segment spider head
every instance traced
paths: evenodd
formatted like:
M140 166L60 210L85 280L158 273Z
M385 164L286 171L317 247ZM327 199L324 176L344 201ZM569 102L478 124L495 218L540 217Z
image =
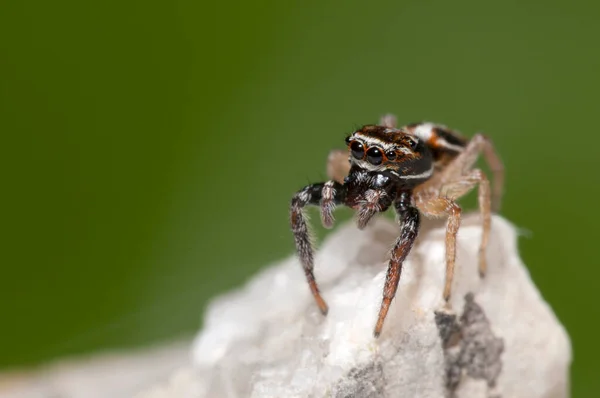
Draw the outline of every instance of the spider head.
M359 169L378 172L388 171L399 179L426 179L430 177L433 170L432 158L429 149L421 139L405 130L375 125L366 125L346 138L352 166Z
M415 136L403 130L374 125L366 125L346 138L346 142L349 150L351 162L370 170L382 170L388 168L395 168L405 162L415 160L422 158L427 149L423 143Z

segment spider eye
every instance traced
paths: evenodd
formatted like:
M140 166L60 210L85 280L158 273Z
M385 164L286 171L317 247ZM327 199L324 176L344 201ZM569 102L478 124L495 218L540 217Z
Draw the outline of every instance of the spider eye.
M349 145L351 141L351 137L349 136L348 135L345 139L346 144Z
M387 159L391 161L395 160L397 156L395 151L390 150L385 153Z
M364 146L359 142L357 141L353 141L350 146L351 152L354 158L359 159L363 159L365 152Z
M410 138L407 140L409 145L412 150L416 150L418 145L418 141L414 139Z
M375 147L371 147L367 152L367 159L370 163L374 165L378 165L382 163L383 159L383 155L381 150L379 148Z

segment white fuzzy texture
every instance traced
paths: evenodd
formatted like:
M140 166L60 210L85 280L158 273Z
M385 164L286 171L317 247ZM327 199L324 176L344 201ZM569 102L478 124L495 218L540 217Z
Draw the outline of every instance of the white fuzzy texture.
M446 358L434 312L444 310L442 295L444 280L444 225L439 222L425 222L416 245L404 265L398 290L379 340L372 336L380 303L390 249L399 231L398 225L380 217L362 232L349 223L329 236L316 255L315 275L330 310L327 317L321 316L310 293L300 265L294 256L264 270L241 289L218 298L210 305L206 315L204 328L196 338L193 349L193 365L178 372L165 384L139 396L144 398L183 397L287 397L463 397L557 398L569 396L569 369L572 353L568 335L534 285L518 255L515 228L500 217L493 217L486 278L480 279L477 270L477 254L481 233L478 215L469 215L463 220L458 239L456 274L450 308L460 317L465 307L465 296L470 293L489 321L490 341L497 341L503 349L496 364L502 368L494 383L472 376L465 369L451 392L446 374L448 357L458 348L447 350Z

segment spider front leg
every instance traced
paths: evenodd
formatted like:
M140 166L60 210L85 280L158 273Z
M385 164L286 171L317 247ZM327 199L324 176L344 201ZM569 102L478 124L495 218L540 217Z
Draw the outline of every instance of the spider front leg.
M420 218L419 211L411 205L410 198L411 192L403 192L395 203L395 207L401 226L401 231L400 236L397 240L393 249L386 276L383 292L383 297L377 322L374 331L374 336L378 337L380 334L392 300L395 296L398 286L401 274L403 263L410 251L416 239L420 225Z
M347 191L343 185L333 181L328 182L309 185L294 195L291 202L290 217L291 225L294 236L296 249L311 291L319 308L325 316L329 308L321 296L313 274L314 264L314 258L310 232L303 210L306 205L320 205L323 224L327 227L333 225L333 218L332 213L335 205L343 202Z

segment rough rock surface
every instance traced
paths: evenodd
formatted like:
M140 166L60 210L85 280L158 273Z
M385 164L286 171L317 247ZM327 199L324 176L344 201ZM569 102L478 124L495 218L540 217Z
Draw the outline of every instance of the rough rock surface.
M457 266L450 309L442 301L444 274L444 227L442 222L425 222L418 241L404 266L398 291L379 339L374 339L372 333L380 303L389 250L398 233L398 227L388 219L379 218L363 232L350 223L341 227L324 242L316 257L316 277L331 311L326 318L321 315L310 294L298 261L292 257L263 271L241 289L218 298L208 308L204 328L197 337L193 349L193 364L175 373L167 383L138 396L146 398L171 397L415 397L556 398L569 396L570 341L567 334L532 282L518 255L515 228L500 217L494 217L488 257L488 274L481 280L477 271L477 252L480 238L479 217L471 215L464 218L458 239Z

